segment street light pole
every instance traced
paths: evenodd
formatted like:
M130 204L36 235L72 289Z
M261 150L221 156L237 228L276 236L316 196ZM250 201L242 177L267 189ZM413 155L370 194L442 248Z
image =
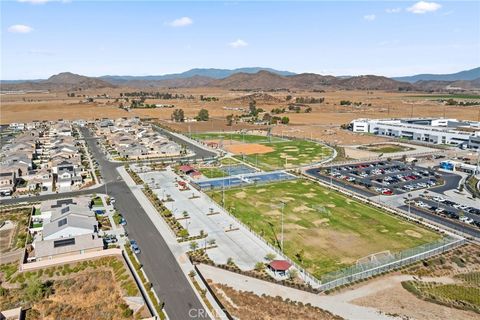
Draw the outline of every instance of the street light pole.
M285 204L286 203L282 202L281 223L281 248L282 254L284 251L284 212Z

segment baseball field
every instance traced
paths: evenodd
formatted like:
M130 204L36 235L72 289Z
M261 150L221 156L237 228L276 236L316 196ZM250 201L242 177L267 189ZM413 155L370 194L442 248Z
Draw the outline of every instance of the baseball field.
M192 137L204 141L217 143L225 150L234 154L236 158L246 162L258 168L266 171L289 168L305 165L312 163L318 162L330 156L332 153L331 149L321 144L307 140L295 140L283 139L278 137L255 135L236 133L203 133L191 135Z
M440 239L439 235L418 225L408 222L382 211L351 199L308 180L298 179L296 180L225 190L225 208L272 244L280 248L282 205L284 218L284 253L317 277L332 271L353 265L359 259L372 254L388 250L392 253L411 248ZM207 193L217 202L221 204L222 191L211 191Z

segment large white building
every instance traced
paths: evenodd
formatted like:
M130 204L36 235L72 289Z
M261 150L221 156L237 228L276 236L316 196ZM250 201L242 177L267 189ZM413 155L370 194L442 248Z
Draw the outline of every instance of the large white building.
M357 119L352 121L349 126L351 131L369 133L382 136L401 138L421 142L436 144L455 145L463 148L480 149L480 122L466 121L462 121L455 119L431 118L414 118L410 119Z

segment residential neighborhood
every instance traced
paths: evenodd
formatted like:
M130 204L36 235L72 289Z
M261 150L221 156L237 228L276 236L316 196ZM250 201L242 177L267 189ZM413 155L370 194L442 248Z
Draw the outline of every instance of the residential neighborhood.
M96 136L103 138L106 147L113 159L124 160L134 160L156 158L176 157L187 152L184 148L176 143L171 141L167 138L154 130L151 124L144 123L137 118L123 118L114 120L106 119L95 122L95 130Z
M13 126L14 136L9 142L2 146L0 157L0 173L1 177L0 188L0 193L5 196L16 196L33 194L74 191L93 185L95 181L94 173L92 169L87 150L83 141L79 137L77 131L69 121L53 121L51 122L36 122Z

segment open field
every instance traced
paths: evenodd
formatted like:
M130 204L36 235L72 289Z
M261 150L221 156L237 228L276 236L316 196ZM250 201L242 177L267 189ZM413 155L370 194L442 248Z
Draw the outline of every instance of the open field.
M478 312L478 295L480 268L480 246L473 244L468 244L445 253L417 263L401 271L401 275L390 274L384 277L378 278L356 285L340 294L346 294L356 290L365 294L353 296L357 298L353 302L358 305L376 308L384 313L397 314L406 318L424 320L437 319L441 320L462 319L469 320L478 319L479 315L475 311L475 304ZM416 278L406 281L403 277L415 276Z
M202 133L193 135L194 138L209 141L215 140L217 142L223 138L229 139L223 141L223 148L228 151L234 153L236 158L244 161L263 170L272 170L304 165L316 162L326 158L331 154L331 150L320 144L311 141L301 140L289 140L276 137L272 137L234 133Z
M200 171L205 177L210 178L214 178L223 177L227 175L224 171L217 167L212 167L208 168L201 168Z
M387 250L395 252L440 239L439 235L414 224L399 219L376 209L360 203L307 180L299 179L298 180L225 190L225 207L233 214L272 244L279 247L280 241L282 202L285 203L284 214L284 250L287 255L317 277L329 272L352 265L359 259L368 255ZM221 202L222 191L212 191L208 194L217 202Z
M339 125L347 123L357 118L426 117L443 117L470 120L478 120L480 115L479 107L449 106L432 99L439 99L439 95L378 91L338 91L316 92L299 90L292 94L296 96L324 97L326 102L319 104L311 104L312 113L283 113L291 119L288 126L278 125L273 128L273 133L299 137L309 137L327 141L333 144L348 145L357 145L366 143L387 141L383 138L374 136L350 133L339 129ZM92 103L78 103L82 98L67 98L67 92L58 92L47 94L1 95L1 124L38 120L77 119L91 119L103 117L151 117L161 120L162 124L183 132L193 132L226 130L231 131L247 128L265 129L267 127L241 123L227 127L225 117L230 114L240 115L241 111L223 109L235 99L252 93L213 88L174 89L164 88L152 88L151 91L155 91L194 95L197 99L170 100L154 99L147 99L146 103L172 104L184 110L187 117L194 117L201 108L206 108L213 120L207 122L173 123L169 121L173 109L135 109L130 112L119 109L115 99L99 99ZM109 89L86 90L82 93L91 96L105 94L116 98L120 92L136 91L140 89L128 88L112 88ZM286 102L276 103L257 101L257 106L269 111L273 108L286 107ZM340 106L341 99L364 103L362 106ZM202 102L197 98L201 95L218 97L220 101L210 102ZM283 92L275 93L271 92L272 96L284 100L287 93ZM235 106L248 108L248 103L235 102ZM449 95L440 95L446 98L461 98Z
M139 291L129 272L123 262L116 258L111 257L95 260L86 261L71 265L58 266L24 273L15 273L17 265L13 264L1 266L0 271L3 279L0 298L0 309L4 310L20 306L31 306L27 313L27 319L132 319L137 316L143 317L148 316L148 311L143 307L134 314L124 298L128 296L139 296Z
M297 319L312 320L340 320L341 318L317 307L289 301L285 301L278 297L260 296L250 292L239 291L222 284L212 284L216 295L229 312L230 314L239 319L253 320L262 319L282 319L289 320L293 317Z
M262 144L260 143L279 142L283 142L287 140L272 136L271 137L259 135L237 133L231 132L225 132L223 133L195 133L191 135L192 138L200 140L213 140L217 141L223 140L223 144L226 145L233 144L234 142L249 143L255 143Z

